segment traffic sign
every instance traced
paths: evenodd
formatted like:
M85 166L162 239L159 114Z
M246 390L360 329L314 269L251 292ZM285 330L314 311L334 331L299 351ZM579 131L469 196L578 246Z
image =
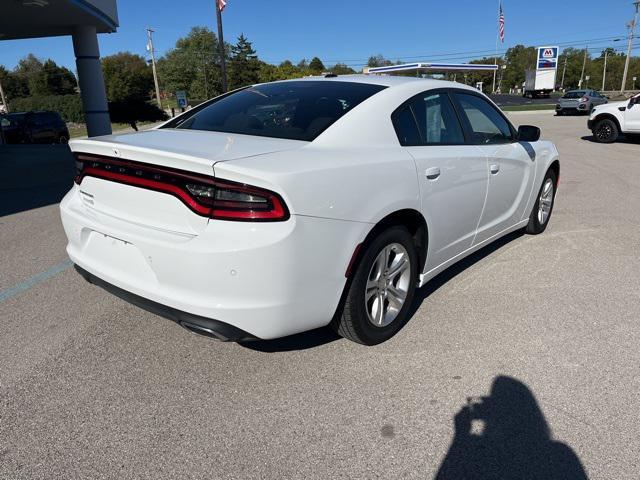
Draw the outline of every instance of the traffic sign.
M187 99L186 91L176 91L176 98L177 104L179 108L186 108L188 104Z

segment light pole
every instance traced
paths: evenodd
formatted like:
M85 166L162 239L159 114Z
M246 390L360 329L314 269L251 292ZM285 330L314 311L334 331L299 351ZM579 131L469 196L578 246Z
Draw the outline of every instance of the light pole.
M605 49L605 54L604 61L603 74L602 91L605 91L606 75L608 54L609 48ZM618 38L613 40L613 42L617 42L622 40Z
M624 93L625 90L631 54L633 44L633 40L635 35L635 28L637 24L638 19L638 15L640 11L640 0L635 0L634 3L635 8L635 12L634 19L628 24L629 30L628 46L626 59L621 88L621 93Z

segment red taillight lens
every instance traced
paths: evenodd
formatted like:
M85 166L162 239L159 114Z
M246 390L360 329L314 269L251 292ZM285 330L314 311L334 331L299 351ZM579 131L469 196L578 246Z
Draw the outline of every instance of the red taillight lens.
M289 219L289 212L282 198L274 192L257 187L170 168L94 155L76 154L76 183L80 185L84 177L89 176L166 193L176 197L197 214L216 219L243 221L283 221Z

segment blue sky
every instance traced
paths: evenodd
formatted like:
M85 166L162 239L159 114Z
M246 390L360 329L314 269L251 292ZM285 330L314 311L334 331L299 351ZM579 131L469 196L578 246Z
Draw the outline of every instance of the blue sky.
M467 0L447 1L421 0L352 0L333 1L275 0L230 0L224 13L225 39L232 42L242 32L252 41L262 59L274 63L290 58L293 62L318 55L328 65L341 61L360 68L370 55L380 53L393 60L438 59L438 55L451 54L446 60L460 62L492 52L495 47L498 0ZM626 34L625 24L633 17L632 0L533 0L502 0L507 24L504 48L520 43L535 45L575 43L581 49L588 39L594 52L607 46L613 36L623 38ZM214 0L118 0L120 27L117 33L100 36L101 55L108 55L123 50L145 55L146 26L151 25L156 31L154 39L159 55L173 46L177 38L186 34L192 26L205 25L215 29ZM70 36L44 39L0 41L0 63L12 69L20 58L31 52L42 58L51 58L75 71L75 64ZM614 44L617 49L625 50L626 40ZM640 54L639 41L634 53ZM532 12L530 6L536 5L536 11Z

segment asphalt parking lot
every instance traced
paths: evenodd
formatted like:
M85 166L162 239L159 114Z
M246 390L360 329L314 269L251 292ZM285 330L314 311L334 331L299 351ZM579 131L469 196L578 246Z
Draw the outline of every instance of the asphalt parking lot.
M323 330L279 340L244 345L220 343L192 334L173 323L136 308L85 282L67 263L55 194L45 201L5 209L0 224L0 479L180 478L435 478L501 478L581 478L602 479L638 479L640 470L640 144L623 142L605 146L590 141L585 117L556 117L549 113L511 114L514 123L540 125L544 138L555 141L562 159L559 193L549 228L542 236L512 235L439 276L421 290L414 317L396 337L381 346L366 348L338 338ZM17 192L3 187L2 202L38 194L39 186L29 185ZM469 413L467 398L489 396Z

